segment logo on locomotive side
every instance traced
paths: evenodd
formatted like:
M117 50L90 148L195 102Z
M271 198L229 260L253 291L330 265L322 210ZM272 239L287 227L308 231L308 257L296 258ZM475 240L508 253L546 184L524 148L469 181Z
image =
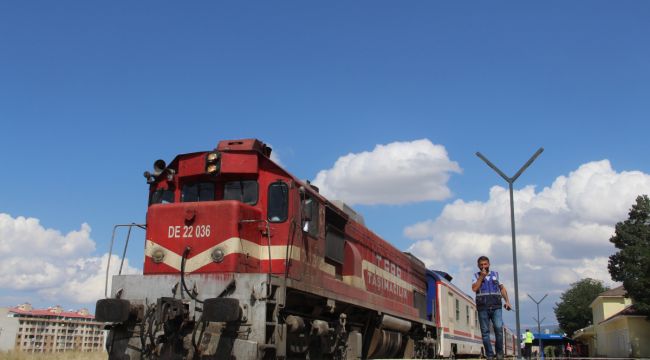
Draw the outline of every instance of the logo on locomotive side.
M402 285L408 285L402 278L402 269L388 259L376 254L374 264L364 261L364 279L368 290L381 295L397 299L401 301L408 299L410 292Z

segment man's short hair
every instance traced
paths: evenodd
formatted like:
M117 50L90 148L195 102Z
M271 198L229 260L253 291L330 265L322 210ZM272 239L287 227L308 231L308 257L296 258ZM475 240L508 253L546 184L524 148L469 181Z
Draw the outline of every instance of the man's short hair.
M481 261L485 261L484 260L489 262L490 261L488 257L486 256L481 256L477 259L477 263L480 263Z

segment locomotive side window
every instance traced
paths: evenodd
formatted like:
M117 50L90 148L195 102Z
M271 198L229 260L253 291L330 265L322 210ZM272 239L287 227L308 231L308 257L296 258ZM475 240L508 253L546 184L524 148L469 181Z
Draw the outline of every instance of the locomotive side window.
M173 203L174 201L174 193L173 189L158 189L151 193L149 201L149 205L161 203L163 204L168 203Z
M197 183L185 184L182 189L181 198L181 202L190 202L209 201L213 201L215 197L214 192L214 183L208 182Z
M345 245L344 231L346 220L336 212L328 207L326 209L326 235L325 254L326 258L339 264L343 264L344 260L344 243Z
M317 237L319 233L319 203L311 197L306 197L303 201L303 206L302 210L303 214L303 231L314 237Z
M245 203L249 205L253 205L257 204L258 198L258 190L259 186L257 181L253 180L240 180L238 181L232 181L225 183L224 188L224 200L236 200Z
M419 316L425 320L427 316L426 311L427 311L426 306L426 299L425 295L419 292L414 290L414 306L417 310L418 308Z
M286 220L288 215L288 187L286 183L282 182L275 182L270 185L268 189L268 210L267 208L268 220L271 222L282 222Z

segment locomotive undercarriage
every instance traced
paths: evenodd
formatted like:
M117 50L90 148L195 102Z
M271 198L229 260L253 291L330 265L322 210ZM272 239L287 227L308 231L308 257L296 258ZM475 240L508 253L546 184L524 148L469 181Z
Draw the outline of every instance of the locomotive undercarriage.
M98 303L97 316L100 321L108 321L110 330L107 345L110 359L285 359L422 358L431 357L435 344L435 333L433 329L353 304L317 294L299 290L284 278L260 274L190 274L185 276L185 288L177 275L122 275L113 277L111 298Z

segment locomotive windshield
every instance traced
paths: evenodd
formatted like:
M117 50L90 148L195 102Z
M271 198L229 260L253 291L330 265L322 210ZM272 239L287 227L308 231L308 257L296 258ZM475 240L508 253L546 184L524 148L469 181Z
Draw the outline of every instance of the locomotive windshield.
M185 184L182 189L181 198L181 202L190 202L211 201L215 200L214 183L210 182L201 182L195 183Z
M174 193L173 189L158 189L151 193L151 195L149 201L149 205L163 203L173 203L174 201Z
M242 202L249 205L256 205L259 197L259 185L257 181L253 180L238 180L226 182L223 189L223 200L234 200ZM196 202L220 200L216 198L215 183L211 182L194 182L184 184L181 189L181 202ZM165 189L161 188L150 193L149 205L156 204L174 203L174 188Z
M240 180L238 181L232 181L225 183L224 188L224 200L236 200L245 203L249 205L255 205L258 200L258 185L257 181L253 180Z

